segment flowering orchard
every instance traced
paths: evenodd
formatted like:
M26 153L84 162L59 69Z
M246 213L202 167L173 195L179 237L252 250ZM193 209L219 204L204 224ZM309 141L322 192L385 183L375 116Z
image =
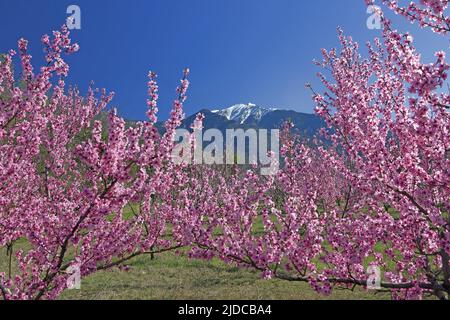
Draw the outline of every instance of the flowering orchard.
M319 292L329 295L334 287L353 288L357 286L368 286L390 291L395 299L418 299L426 295L448 300L450 289L449 147L449 95L439 92L447 77L448 66L443 52L437 52L434 64L423 64L410 36L393 31L388 20L383 18L383 37L368 45L369 57L361 57L357 43L339 31L341 50L323 50L323 60L315 63L326 71L319 75L326 91L320 94L312 89L317 111L331 129L322 133L332 145L311 147L295 140L288 127L284 129L282 156L286 162L276 176L262 178L251 171L231 178L218 174L208 173L209 184L204 183L202 189L190 191L199 201L199 212L208 212L208 218L193 231L192 241L196 244L190 255L207 259L217 256L228 262L259 270L268 278L276 277L287 280L308 282ZM427 19L424 12L420 19Z
M112 267L126 268L126 263L134 257L187 247L192 258L209 259L217 257L228 263L261 271L264 277L306 282L319 292L328 296L334 288L352 289L357 286L386 290L399 299L416 299L429 295L448 300L450 293L450 209L449 116L450 96L443 91L449 68L443 52L437 52L435 63L425 64L414 47L412 37L394 30L384 17L382 38L367 44L369 55L363 58L358 44L339 30L341 49L323 50L323 59L315 63L325 71L319 75L324 89L312 89L317 112L328 124L315 141L302 141L287 122L281 132L281 168L272 175L261 175L256 167L246 170L234 165L219 166L193 165L173 161L176 132L183 118L183 107L189 82L185 70L164 135L156 130L158 91L155 73L149 72L148 120L130 128L114 111L109 112L107 124L98 120L113 95L90 88L85 98L74 88L66 89L64 81L69 69L63 57L78 50L78 45L71 44L67 27L42 38L47 62L37 73L33 68L25 40L20 40L18 51L22 67L21 78L14 76L12 60L17 54L13 50L0 59L0 244L7 252L7 269L0 271L0 296L4 299L55 299L68 285L72 270L78 270L81 277ZM391 9L441 34L448 32L447 1L422 1L403 7L395 1L382 1ZM191 129L201 130L203 116L199 114ZM195 149L195 133L190 140ZM365 1L371 6L377 1Z

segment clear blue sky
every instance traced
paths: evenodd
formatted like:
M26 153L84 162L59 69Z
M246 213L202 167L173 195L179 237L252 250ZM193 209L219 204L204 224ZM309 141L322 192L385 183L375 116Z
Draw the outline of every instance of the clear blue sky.
M312 113L310 93L304 89L304 82L315 82L315 75L318 70L311 62L314 58L320 58L320 49L337 46L335 29L338 25L360 42L366 42L380 33L366 28L367 15L363 0L131 0L126 1L68 0L0 0L0 53L16 47L16 41L21 37L28 39L35 64L42 64L42 48L39 42L41 35L58 28L67 19L66 9L69 4L76 4L81 8L82 28L72 32L73 39L81 45L81 51L67 59L72 67L68 83L76 84L84 91L92 79L96 85L117 92L112 104L118 107L122 115L131 119L142 119L145 115L145 109L147 72L150 68L158 73L161 95L160 106L162 118L167 116L182 69L187 66L191 69L191 87L185 109L187 114L191 114L203 108L217 108L239 103L253 102L265 106L274 106ZM448 48L448 39L417 28L396 17L394 21L399 30L411 30L426 59L431 60L433 51Z

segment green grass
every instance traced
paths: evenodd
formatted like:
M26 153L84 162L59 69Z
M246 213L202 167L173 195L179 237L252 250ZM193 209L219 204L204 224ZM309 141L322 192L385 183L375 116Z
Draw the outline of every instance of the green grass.
M217 260L209 261L192 260L174 253L159 254L153 261L147 256L137 257L130 263L131 269L127 272L116 270L99 272L82 280L81 290L67 290L62 294L61 299L173 299L191 299L195 300L212 299L222 299L279 300L284 299L288 300L351 299L389 299L387 294L376 294L359 290L352 291L335 290L332 296L328 297L321 296L313 291L308 284L288 282L280 280L263 280L259 273L249 270L244 270L229 266Z

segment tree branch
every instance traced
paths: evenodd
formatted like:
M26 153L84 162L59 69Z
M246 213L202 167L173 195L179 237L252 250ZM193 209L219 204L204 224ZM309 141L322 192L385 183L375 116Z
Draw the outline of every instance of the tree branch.
M158 250L154 251L136 252L128 256L108 264L98 267L97 266L97 270L104 270L112 268L141 255L152 255L166 252L175 250L184 247L180 245L178 245L173 247Z
M360 286L367 286L367 280L361 280L349 278L331 278L325 280L333 284L352 284ZM393 283L383 282L379 285L383 288L388 289L410 289L415 287L417 285L414 283L397 283L399 284ZM276 277L282 280L297 282L309 282L310 279L307 277L300 277L283 274L276 274ZM419 286L421 289L432 290L436 287L429 283L420 283Z

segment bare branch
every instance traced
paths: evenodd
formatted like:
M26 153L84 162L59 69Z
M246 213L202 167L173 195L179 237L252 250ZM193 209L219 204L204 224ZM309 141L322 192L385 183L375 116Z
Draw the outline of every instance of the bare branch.
M184 247L180 245L172 247L158 250L151 251L137 252L136 252L128 256L121 259L105 265L98 267L97 270L104 270L109 269L113 267L118 266L136 257L143 255L152 255L166 252L175 250Z

